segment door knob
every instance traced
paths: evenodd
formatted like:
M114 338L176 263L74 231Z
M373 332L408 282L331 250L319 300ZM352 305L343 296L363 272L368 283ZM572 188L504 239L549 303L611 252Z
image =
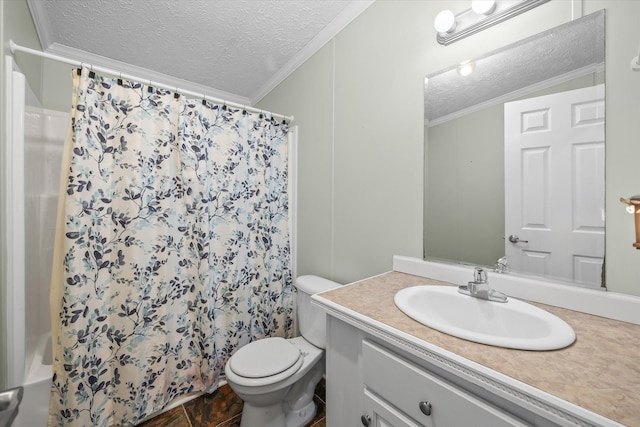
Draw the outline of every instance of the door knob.
M516 235L513 234L509 236L508 239L511 243L528 243L528 240L522 240Z

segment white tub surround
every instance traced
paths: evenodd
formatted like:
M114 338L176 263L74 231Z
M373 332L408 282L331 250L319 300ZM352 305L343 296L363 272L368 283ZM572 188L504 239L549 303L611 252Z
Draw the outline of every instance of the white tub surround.
M24 394L18 415L14 421L13 427L37 427L46 425L49 406L49 399L51 391L52 377L52 367L51 334L46 334L40 337L30 363L26 372L25 379L23 384Z
M548 303L562 298L563 292L582 307L591 307L596 303L596 293L601 299L612 298L608 293L579 289L519 279L512 285L502 283L492 274L489 279L491 286L512 296L533 295L539 298L528 298L534 304L561 318L575 330L578 338L573 345L557 351L523 351L483 345L457 338L427 327L409 318L394 305L393 298L398 291L410 286L425 285L461 284L472 279L472 269L396 257L393 271L314 296L313 302L328 312L327 370L327 425L353 424L364 415L364 422L384 420L396 426L430 424L425 414L427 399L431 408L431 422L457 422L467 419L487 419L490 424L553 426L615 426L640 424L640 369L636 362L640 341L640 327L630 321L634 319L631 309L640 299L622 296L612 296L621 300L623 308L610 318L580 312L568 301L558 305L569 306L569 310ZM517 285L527 286L518 293L510 291ZM622 313L629 323L615 320ZM602 313L602 307L592 307L597 313ZM384 388L378 379L384 375ZM603 304L615 307L610 301ZM544 304L534 300L544 299Z
M6 253L7 260L5 269L6 297L4 312L7 316L3 319L7 343L7 387L12 388L22 385L25 371L25 298L23 286L25 279L25 242L24 231L25 227L24 172L24 120L25 98L25 76L14 70L14 61L8 57L5 64L7 101L5 135L7 141L6 156L1 168L5 185L3 189L7 201L2 215L6 224L6 240L2 242L9 249Z

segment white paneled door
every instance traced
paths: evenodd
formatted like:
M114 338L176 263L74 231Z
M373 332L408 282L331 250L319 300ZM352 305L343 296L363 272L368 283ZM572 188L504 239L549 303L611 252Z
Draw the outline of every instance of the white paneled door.
M591 87L548 95L505 104L505 253L513 271L543 275L599 287L604 256L604 220L605 116L604 85Z

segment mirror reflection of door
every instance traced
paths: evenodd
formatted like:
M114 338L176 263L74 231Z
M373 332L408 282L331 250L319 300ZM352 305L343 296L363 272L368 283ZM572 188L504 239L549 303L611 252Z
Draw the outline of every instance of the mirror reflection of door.
M505 104L505 252L511 268L515 271L553 277L595 287L601 286L604 255L604 167L605 149L604 84L591 87L512 102Z

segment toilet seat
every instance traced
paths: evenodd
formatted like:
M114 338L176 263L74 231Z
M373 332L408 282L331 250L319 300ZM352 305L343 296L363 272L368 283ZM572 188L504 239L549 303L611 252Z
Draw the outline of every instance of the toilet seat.
M282 338L276 337L255 341L239 349L229 360L229 367L236 375L249 379L256 379L278 376L286 371L291 371L286 373L288 374L297 371L302 363L302 356L298 348Z

